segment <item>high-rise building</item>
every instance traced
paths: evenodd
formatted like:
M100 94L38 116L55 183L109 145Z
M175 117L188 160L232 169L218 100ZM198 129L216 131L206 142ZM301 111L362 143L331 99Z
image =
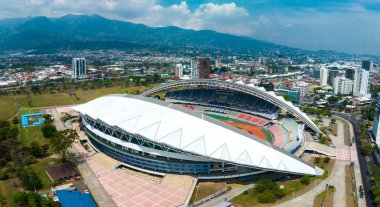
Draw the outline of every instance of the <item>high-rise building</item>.
M78 78L81 77L86 76L86 62L85 58L73 58L72 61L72 65L74 78Z
M354 96L359 97L370 97L370 84L369 79L370 75L370 71L367 70L362 68L356 68L354 79L353 94Z
M344 77L336 77L334 80L334 86L333 84L334 93L338 95L338 94L345 95L350 95L352 93L353 85L353 81Z
M323 86L327 85L328 77L328 69L323 67L323 68L320 69L320 84Z
M328 81L326 82L330 85L333 85L334 83L335 76L336 78L339 74L339 70L337 69L329 69Z
M175 76L179 77L179 78L183 77L183 65L181 64L176 64L175 71Z
M199 58L194 58L191 62L191 78L194 79L209 79L210 77L211 65L211 61L209 57L197 57Z
M362 68L368 71L371 71L373 68L373 62L369 60L364 60L366 61L362 61Z
M351 80L354 80L355 76L356 68L345 68L345 77Z
M313 78L318 79L320 79L320 75L321 71L320 73L320 68L316 67L317 68L313 68L312 73L313 71Z
M374 121L373 123L372 134L374 138L377 145L380 145L380 130L379 126L380 120L380 92L377 97L377 101L375 111Z

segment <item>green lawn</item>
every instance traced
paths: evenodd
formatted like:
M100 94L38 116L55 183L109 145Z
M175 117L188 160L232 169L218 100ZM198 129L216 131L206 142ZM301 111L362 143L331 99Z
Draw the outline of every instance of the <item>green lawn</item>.
M16 114L17 108L15 100L13 97L0 97L0 119L7 120L11 118Z
M22 146L26 147L30 146L30 145L33 141L37 141L40 145L49 144L49 139L45 138L42 133L41 128L43 126L31 126L33 127L29 127L21 128L20 130L22 142Z
M56 94L35 94L30 96L31 102L31 107L43 107L52 106L67 105L74 104L75 102L73 98L69 94L65 93L58 93ZM30 107L28 101L29 103L29 99L28 96L20 96L18 97L20 105L24 107Z
M231 202L234 206L243 207L251 207L256 205L259 204L257 200L257 194L254 194L252 189L249 189L247 194L243 193L235 197L231 200Z

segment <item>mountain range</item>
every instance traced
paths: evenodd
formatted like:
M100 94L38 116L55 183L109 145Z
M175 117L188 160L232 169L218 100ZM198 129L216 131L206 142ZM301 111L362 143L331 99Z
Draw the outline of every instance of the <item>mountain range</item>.
M58 18L49 18L43 16L0 20L0 51L34 50L47 51L52 51L70 49L129 49L159 47L164 48L176 48L180 47L187 48L216 49L251 52L287 51L296 49L246 37L220 33L214 31L206 30L195 31L172 26L166 27L150 27L140 24L108 19L98 15L68 15Z

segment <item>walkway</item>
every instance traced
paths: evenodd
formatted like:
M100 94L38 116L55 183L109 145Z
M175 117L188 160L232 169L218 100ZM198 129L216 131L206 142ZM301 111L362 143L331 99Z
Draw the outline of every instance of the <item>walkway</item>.
M98 205L100 207L117 207L116 205L107 193L98 180L95 175L74 146L70 148L71 153L75 154L76 161L78 169L94 199ZM47 108L46 107L45 112L50 114L53 116L55 125L58 130L62 130L66 129L60 118L55 108Z
M345 175L345 166L350 163L345 161L341 161L337 160L333 169L329 177L324 180L314 188L309 191L301 196L295 198L289 201L276 205L278 207L290 207L297 206L308 207L312 207L314 202L314 198L322 192L326 188L326 184L330 184L335 186L336 191L334 195L334 207L346 207L345 190L345 182L341 180Z

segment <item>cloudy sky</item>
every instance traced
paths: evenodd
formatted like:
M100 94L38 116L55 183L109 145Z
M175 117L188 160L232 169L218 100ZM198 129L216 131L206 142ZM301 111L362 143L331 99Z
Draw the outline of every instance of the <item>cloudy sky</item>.
M172 25L190 29L210 29L225 33L247 36L295 47L314 50L323 49L337 50L351 53L370 54L380 55L380 0L216 0L130 0L0 0L0 19L17 17L34 16L43 16L58 17L67 14L98 14L110 18L145 24L151 26L165 26Z

